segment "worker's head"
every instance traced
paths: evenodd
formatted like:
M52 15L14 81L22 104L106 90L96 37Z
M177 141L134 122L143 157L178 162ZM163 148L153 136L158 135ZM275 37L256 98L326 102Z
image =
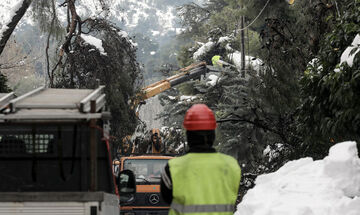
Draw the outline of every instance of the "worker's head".
M204 104L195 104L186 112L183 125L186 130L187 138L188 143L190 148L196 146L203 145L208 146L212 146L215 139L216 120L213 112Z

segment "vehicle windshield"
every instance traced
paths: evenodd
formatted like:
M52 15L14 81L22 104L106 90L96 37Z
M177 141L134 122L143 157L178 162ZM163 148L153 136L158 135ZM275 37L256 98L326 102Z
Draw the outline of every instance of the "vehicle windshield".
M166 159L128 159L124 161L124 170L128 169L133 171L136 177L136 182L139 183L156 183L160 182L161 172L166 164L168 160Z

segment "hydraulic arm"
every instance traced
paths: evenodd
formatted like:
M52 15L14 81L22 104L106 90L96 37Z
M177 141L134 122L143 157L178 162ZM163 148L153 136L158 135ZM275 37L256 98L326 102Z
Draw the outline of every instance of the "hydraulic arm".
M175 86L190 80L197 79L209 72L220 72L221 70L215 67L206 65L206 62L201 62L199 63L195 63L188 66L179 70L179 73L170 77L157 82L143 88L135 97L132 102L133 108L135 108L145 100L157 95Z

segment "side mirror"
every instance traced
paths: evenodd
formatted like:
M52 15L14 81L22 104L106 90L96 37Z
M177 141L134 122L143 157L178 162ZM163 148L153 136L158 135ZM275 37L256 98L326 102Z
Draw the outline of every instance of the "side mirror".
M124 170L120 172L119 177L119 182L118 186L120 197L120 204L128 204L132 203L135 199L135 197L134 195L136 191L136 184L135 177L134 173L130 170Z
M118 178L120 169L120 161L116 160L114 160L113 163L113 169L112 167L113 171L113 175L114 174L116 178Z

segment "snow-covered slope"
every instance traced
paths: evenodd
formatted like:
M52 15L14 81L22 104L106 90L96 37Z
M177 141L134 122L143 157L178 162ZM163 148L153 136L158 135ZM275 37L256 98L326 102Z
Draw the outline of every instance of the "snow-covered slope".
M242 202L237 207L236 215L360 215L360 160L355 142L344 142L336 145L331 148L328 156L322 160L313 161L311 158L305 158L289 162L277 171L273 173L259 176L256 180L256 186L245 195Z
M108 13L109 19L132 34L139 33L157 38L164 36L173 35L180 31L180 25L176 17L176 8L181 5L190 2L202 2L202 0L179 0L175 1L171 0L106 0L109 4ZM77 0L76 2L78 14L83 18L91 16L103 16L107 15L103 11L99 0ZM8 11L20 0L0 0L0 27L8 15ZM29 9L21 23L21 25L33 25L35 24L31 16L31 11ZM66 12L65 8L58 8L57 12L61 21L66 22ZM64 1L62 0L58 0L57 6Z

